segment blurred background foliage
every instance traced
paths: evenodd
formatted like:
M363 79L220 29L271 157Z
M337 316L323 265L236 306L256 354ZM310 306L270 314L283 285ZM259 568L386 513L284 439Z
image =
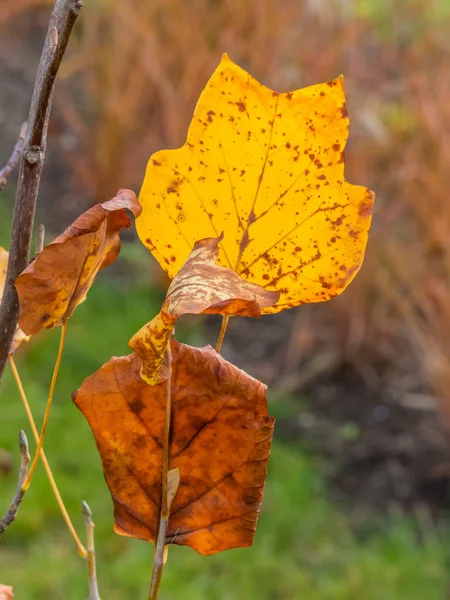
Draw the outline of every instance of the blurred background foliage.
M254 548L204 559L186 549L172 548L160 599L204 599L413 600L449 598L449 531L450 435L447 425L450 413L450 205L450 4L449 0L190 0L94 0L87 2L62 67L55 96L37 218L46 225L50 239L92 203L109 199L120 186L139 190L148 157L155 150L183 145L197 97L224 52L268 86L282 92L344 75L351 126L346 155L346 179L372 188L377 194L372 232L363 269L343 296L323 305L303 307L255 322L234 319L224 345L224 355L270 385L270 410L278 419L264 506ZM70 400L70 392L112 355L127 354L127 339L156 313L167 283L159 268L130 231L117 264L102 275L70 323L65 357L48 435L47 452L79 530L81 498L91 503L96 521L102 598L145 598L153 552L148 545L113 535L111 505L90 431ZM41 468L16 522L0 545L0 582L14 585L17 600L79 599L87 596L85 572L60 518ZM6 161L27 110L51 4L50 0L0 0L0 162ZM6 506L15 486L18 430L29 428L9 373L0 392L0 506ZM58 340L55 331L42 334L21 350L16 360L38 421L42 415ZM180 337L193 344L215 343L218 324L215 319L185 319ZM8 246L14 189L13 179L0 200L0 244Z

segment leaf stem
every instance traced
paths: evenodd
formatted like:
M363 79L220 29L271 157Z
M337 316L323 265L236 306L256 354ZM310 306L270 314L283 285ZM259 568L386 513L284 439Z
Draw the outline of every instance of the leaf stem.
M227 329L229 320L229 316L227 315L223 317L222 324L219 336L216 347L216 352L219 354L221 349L222 345Z
M164 564L164 553L166 534L168 526L170 508L170 504L168 496L169 479L169 449L172 405L171 391L172 367L172 360L169 341L166 350L166 361L169 366L169 373L167 381L166 404L163 444L162 477L162 490L160 519L157 542L156 542L153 561L151 582L148 600L157 600Z
M78 554L83 558L87 558L88 552L80 540L75 530L63 501L59 491L48 461L43 449L41 449L41 455L43 464L50 484L62 514L70 533L74 540L77 548ZM39 442L39 435L22 383L12 354L10 354L8 360L20 395L25 409L36 444Z
M164 555L165 541L168 525L168 518L164 519L161 515L157 543L156 543L153 561L151 584L148 598L151 600L157 600L164 564Z
M24 492L29 488L33 474L40 456L43 445L46 430L53 398L56 383L62 358L66 334L67 325L67 321L63 321L61 329L61 335L57 358L55 364L45 411L42 427L36 449L34 458L26 479L23 484L22 488Z
M82 510L85 522L86 530L87 559L88 567L89 591L89 600L100 600L96 570L96 558L95 553L94 532L95 526L93 521L91 509L87 503L83 500L82 505Z

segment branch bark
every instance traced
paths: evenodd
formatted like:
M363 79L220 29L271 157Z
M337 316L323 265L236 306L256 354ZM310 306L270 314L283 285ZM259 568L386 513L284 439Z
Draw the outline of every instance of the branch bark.
M82 7L82 0L56 0L50 21L38 69L33 92L26 136L22 154L15 203L8 268L2 302L0 308L0 382L2 377L18 318L19 306L17 294L14 284L16 277L28 266L36 203L41 173L45 156L47 133L55 80L74 25Z

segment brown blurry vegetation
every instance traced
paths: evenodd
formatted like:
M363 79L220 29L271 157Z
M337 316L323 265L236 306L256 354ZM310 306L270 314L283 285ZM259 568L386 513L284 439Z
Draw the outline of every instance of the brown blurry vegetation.
M289 0L193 0L188 3L177 0L99 0L90 2L64 65L56 98L52 145L57 142L77 197L91 203L107 199L120 187L140 188L148 156L157 149L182 146L197 97L225 50L231 58L273 89L283 91L331 79L344 72L351 125L346 157L348 181L368 186L377 193L373 227L364 267L346 294L324 306L302 309L288 320L289 346L272 364L287 377L286 389L296 389L311 378L349 363L359 372L369 387L376 389L386 365L403 394L432 389L441 407L450 411L450 354L447 341L450 335L450 161L450 41L446 32L450 23L450 11L437 11L441 3L425 0L399 1ZM14 28L23 11L35 15L48 10L46 0L23 0L14 4L0 0L0 26Z

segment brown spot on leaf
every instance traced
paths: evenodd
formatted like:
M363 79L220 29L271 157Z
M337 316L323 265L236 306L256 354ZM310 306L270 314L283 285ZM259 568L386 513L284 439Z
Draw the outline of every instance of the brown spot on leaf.
M371 200L370 202L366 202L362 203L359 209L358 213L360 217L364 217L366 218L371 216L373 203Z
M321 286L325 289L329 289L333 287L331 283L326 281L323 276L319 276L319 280L321 284Z
M144 409L145 405L141 397L138 396L133 400L128 403L130 407L134 412L138 414Z

